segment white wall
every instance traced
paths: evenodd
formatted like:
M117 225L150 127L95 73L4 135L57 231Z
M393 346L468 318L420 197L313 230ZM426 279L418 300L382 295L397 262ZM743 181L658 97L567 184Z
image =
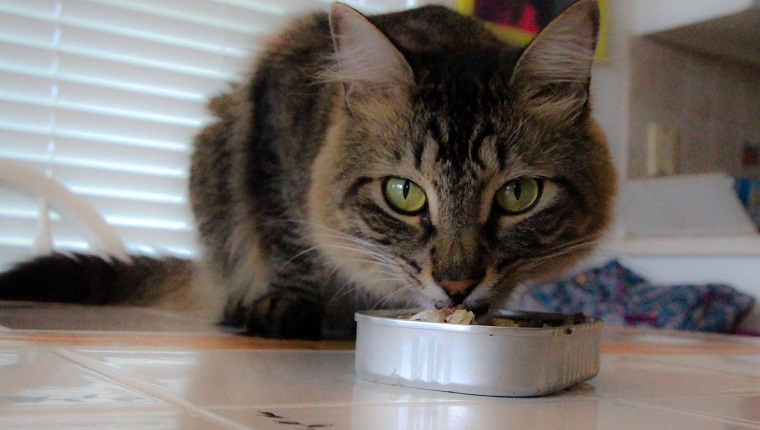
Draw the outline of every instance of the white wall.
M626 178L629 105L628 96L630 71L629 62L629 36L632 23L630 18L633 14L634 2L621 0L609 0L609 27L607 36L609 41L608 50L608 60L597 62L593 69L592 80L592 103L595 118L606 132L611 151L621 179Z
M609 29L608 35L609 41L609 58L605 61L597 63L594 67L592 81L592 100L596 118L607 135L613 157L621 178L625 178L625 166L627 165L626 150L628 131L628 117L629 47L629 36L633 23L634 2L622 0L608 0L610 4ZM415 5L432 4L439 4L454 8L458 0L421 0L413 2Z
M609 0L608 59L593 66L592 91L594 115L607 134L610 148L622 181L627 177L629 121L629 97L631 64L629 55L637 8L636 2L627 0ZM760 301L760 255L749 254L727 255L674 255L670 256L658 255L622 256L606 247L589 264L601 264L605 260L615 257L632 270L654 283L662 284L701 283L725 283L754 296ZM745 321L742 327L760 332L760 306L756 306L751 315ZM436 0L422 3L434 3L455 6L455 0Z

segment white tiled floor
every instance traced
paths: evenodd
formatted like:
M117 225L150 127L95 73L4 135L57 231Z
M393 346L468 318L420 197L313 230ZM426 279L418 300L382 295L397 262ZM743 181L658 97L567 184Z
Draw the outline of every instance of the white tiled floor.
M192 323L184 333L177 332L173 342L161 343L160 327L153 327L151 333L126 335L122 332L84 336L72 333L11 329L0 333L0 429L266 429L277 430L340 429L381 430L400 429L600 429L623 430L681 429L696 430L760 429L760 342L748 339L682 336L670 333L613 332L602 359L600 375L588 382L551 396L524 399L471 396L375 384L354 377L353 351L292 349L253 349L240 342L206 347L191 336ZM681 349L671 353L637 351L636 346L666 345ZM211 330L204 339L211 340L237 339Z

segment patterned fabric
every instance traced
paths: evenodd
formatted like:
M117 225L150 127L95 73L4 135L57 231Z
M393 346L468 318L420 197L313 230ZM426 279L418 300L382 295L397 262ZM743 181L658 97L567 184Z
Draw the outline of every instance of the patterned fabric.
M754 307L754 298L725 285L716 284L660 286L651 284L616 261L611 261L605 265L560 282L535 286L527 290L522 302L531 310L568 313L582 312L587 315L602 318L608 325L638 326L725 333L733 333L741 320Z

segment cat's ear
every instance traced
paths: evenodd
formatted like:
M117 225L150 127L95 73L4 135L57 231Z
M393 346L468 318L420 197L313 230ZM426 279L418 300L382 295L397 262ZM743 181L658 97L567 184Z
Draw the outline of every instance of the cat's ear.
M520 103L540 119L555 122L574 121L588 104L591 69L599 32L600 14L596 0L580 0L555 18L527 47L519 59L513 71L510 82L513 88L517 89Z
M412 69L402 54L384 34L359 12L348 6L336 2L331 8L329 19L331 32L335 47L336 61L334 70L330 72L330 80L339 81L343 84L347 103L350 109L352 104L373 100L401 97L403 89L409 87L414 81Z

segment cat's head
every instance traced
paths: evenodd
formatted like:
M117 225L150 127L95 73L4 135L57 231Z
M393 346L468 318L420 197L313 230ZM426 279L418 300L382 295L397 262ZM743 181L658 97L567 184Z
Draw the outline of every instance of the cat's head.
M337 89L328 136L313 169L309 206L314 238L326 257L356 283L389 300L444 307L462 303L476 309L499 303L520 283L554 275L588 254L610 222L615 186L615 174L603 134L590 117L589 89L591 67L598 33L599 13L595 0L581 0L554 20L524 51L504 45L468 19L437 10L433 14L472 29L470 37L459 44L444 37L425 48L414 34L397 33L385 35L365 17L347 6L335 5L329 17L335 43L335 67L327 75Z

